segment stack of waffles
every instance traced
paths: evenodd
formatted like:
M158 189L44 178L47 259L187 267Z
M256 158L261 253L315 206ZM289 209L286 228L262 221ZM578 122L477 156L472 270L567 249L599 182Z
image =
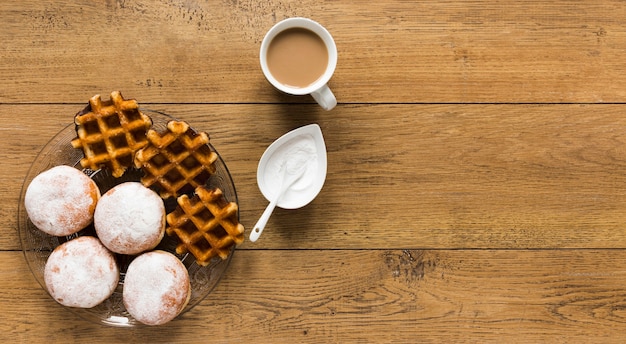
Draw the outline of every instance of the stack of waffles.
M177 208L166 216L168 225L166 233L178 239L177 253L182 254L189 252L194 256L198 264L206 266L214 256L226 259L231 249L243 241L244 228L238 221L238 205L234 202L229 202L218 187L209 189L205 186L216 170L215 163L218 157L209 144L209 136L203 132L196 132L186 122L171 120L163 133L152 129L152 119L140 111L137 101L124 99L119 92L112 92L108 101L103 101L99 95L92 97L87 107L75 116L77 138L72 141L72 147L83 150L84 156L80 162L82 167L94 170L108 169L113 177L121 177L128 169L135 168L143 171L142 184L157 191L163 199L173 198L177 199Z

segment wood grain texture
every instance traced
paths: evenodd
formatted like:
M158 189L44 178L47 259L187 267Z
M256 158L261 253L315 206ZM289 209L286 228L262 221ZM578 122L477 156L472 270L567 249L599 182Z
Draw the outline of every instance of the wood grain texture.
M272 90L263 77L258 64L258 52L263 35L276 22L290 16L311 17L326 26L334 36L339 50L339 64L331 83L340 103L386 102L506 102L623 102L626 91L624 50L626 33L623 29L626 8L619 0L587 1L431 1L421 2L389 0L364 5L357 1L191 1L159 1L131 0L44 2L30 0L21 2L7 1L0 4L0 29L3 39L0 67L0 102L79 102L87 95L110 89L124 89L150 102L234 103L266 102L311 102L308 97L286 97Z
M4 339L13 342L45 337L52 341L80 342L84 337L95 343L129 342L180 342L197 341L200 335L203 342L222 343L258 341L276 343L350 343L413 342L419 338L419 342L543 342L584 343L593 338L596 342L619 343L626 328L625 310L626 256L623 250L540 250L536 251L430 250L303 250L269 251L238 251L229 270L211 296L179 319L159 328L114 329L88 323L52 301L29 274L21 254L14 252L0 252L3 263L13 265L12 269L3 269L0 287L4 295L0 300L0 328Z
M328 150L329 172L322 192L310 205L298 210L279 210L273 215L261 240L253 245L246 243L241 247L289 248L626 248L626 176L623 172L626 164L626 137L622 129L626 124L621 105L342 105L328 115L314 105L147 105L187 121L210 134L213 143L227 163L239 194L242 223L251 229L267 204L256 184L257 163L264 150L275 138L300 125L316 121L322 128ZM20 187L27 170L39 150L56 132L70 123L73 115L83 105L30 106L0 106L0 117L19 112L22 131L32 133L28 138L7 135L0 143L0 156L13 163L0 165L0 174L11 176L0 183L4 215L0 220L3 227L14 228ZM13 233L0 239L1 248L18 249ZM46 119L39 116L46 111L57 114Z
M515 1L499 0L383 1L123 0L25 1L0 1L0 229L0 338L7 342L118 343L139 342L278 343L622 343L626 325L626 142L625 129L626 69L626 8L623 1ZM230 267L218 287L194 309L165 326L124 330L87 323L52 300L31 275L20 248L16 221L22 183L32 161L54 134L66 127L91 96L118 90L147 108L163 111L207 133L227 164L237 188L243 225L250 229L267 204L256 185L256 165L266 147L279 136L298 126L317 122L322 128L328 151L328 176L317 199L301 210L276 210L259 242L240 244ZM330 84L340 105L326 113L307 96L290 97L273 90L264 79L257 61L262 36L275 22L290 16L312 17L328 28L336 40L340 60Z

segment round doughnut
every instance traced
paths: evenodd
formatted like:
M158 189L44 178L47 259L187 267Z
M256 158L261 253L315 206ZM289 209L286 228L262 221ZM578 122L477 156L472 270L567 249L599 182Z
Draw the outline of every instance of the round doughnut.
M188 303L191 293L190 281L187 269L177 257L170 253L158 249L141 255L134 259L128 267L125 277L123 291L123 302L127 310L137 321L149 325L160 325L168 322L175 318L184 308Z
M59 303L67 307L90 308L101 303L111 295L117 286L120 274L113 254L103 246L97 238L89 236L82 236L64 243L55 248L46 262L44 270L44 281L49 294Z
M100 240L111 251L122 254L134 255L152 249L157 246L164 236L165 228L165 209L163 201L157 193L137 182L125 182L114 187L105 193L97 204L94 216L94 226Z
M31 181L26 190L24 202L25 209L31 221L37 228L46 233L55 236L66 236L77 232L89 225L92 221L97 202L100 197L100 192L95 182L79 170L71 166L60 165L51 168L39 174Z

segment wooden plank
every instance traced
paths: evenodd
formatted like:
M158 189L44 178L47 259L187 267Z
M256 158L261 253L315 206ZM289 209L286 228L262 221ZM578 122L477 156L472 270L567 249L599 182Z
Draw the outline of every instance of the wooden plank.
M242 222L248 229L252 227L267 204L256 184L257 161L267 146L280 135L298 126L314 122L321 124L327 145L329 166L325 186L315 201L300 210L277 210L260 240L254 244L244 243L241 248L612 248L626 248L626 176L623 172L626 164L626 120L620 105L545 105L342 105L331 115L322 114L316 106L298 105L166 105L154 106L187 121L200 130L209 132L213 143L226 161L238 189ZM70 122L78 105L0 105L0 117L16 116L16 124L3 126L0 144L1 174L10 177L0 180L1 228L16 228L16 213L22 179L38 151L54 133ZM0 240L2 249L18 249L15 231L8 231ZM66 113L66 123L61 123L62 115L46 118L45 112ZM25 135L12 135L14 130Z
M130 339L143 342L181 342L201 340L208 343L251 342L261 338L273 343L414 342L418 337L421 342L587 342L590 338L603 343L620 343L626 326L623 320L626 276L626 251L622 250L369 250L261 250L237 252L227 273L209 297L179 319L160 328L114 329L88 323L52 301L31 276L20 253L1 251L0 284L0 328L3 338L11 342L26 342L46 338L51 341L82 341L87 338L94 343L126 342Z
M618 0L586 1L464 1L456 0L420 3L395 0L364 4L357 1L236 1L208 2L186 1L68 1L46 2L28 1L5 1L0 4L0 33L4 40L0 52L0 103L81 102L86 94L106 92L111 88L124 89L149 102L233 103L268 102L311 102L309 97L287 97L273 90L264 79L258 63L258 52L263 35L276 22L289 16L308 16L326 25L336 39L339 51L339 63L331 84L340 103L473 102L624 102L626 91L626 61L623 57L626 35L623 29L626 7Z

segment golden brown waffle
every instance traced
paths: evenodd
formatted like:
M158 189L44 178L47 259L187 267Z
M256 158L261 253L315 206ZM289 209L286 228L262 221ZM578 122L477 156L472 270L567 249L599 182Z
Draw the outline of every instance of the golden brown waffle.
M147 187L155 186L162 198L177 197L182 194L191 192L197 187L205 184L208 179L215 171L214 163L218 155L208 146L209 138L207 134L203 132L197 133L191 129L187 123L179 121L170 121L167 125L167 131L161 134L151 129L147 134L149 144L144 148L138 151L135 157L135 167L143 169L144 174L140 181Z
M238 222L238 207L236 203L227 201L219 188L207 189L204 185L195 189L195 194L191 197L185 194L177 198L178 207L166 216L168 226L166 230L168 235L178 237L179 243L175 251L179 254L190 253L195 257L198 264L202 266L208 265L211 259L216 256L226 259L232 247L244 241L244 226Z
M152 124L150 117L141 113L135 100L125 100L119 91L111 92L109 101L103 102L100 95L95 95L89 101L89 105L75 116L75 120L77 136L71 143L74 148L82 148L84 155L80 162L82 167L96 170L104 167L110 170L114 177L121 177L127 168L133 166L135 152L147 145L146 133Z

